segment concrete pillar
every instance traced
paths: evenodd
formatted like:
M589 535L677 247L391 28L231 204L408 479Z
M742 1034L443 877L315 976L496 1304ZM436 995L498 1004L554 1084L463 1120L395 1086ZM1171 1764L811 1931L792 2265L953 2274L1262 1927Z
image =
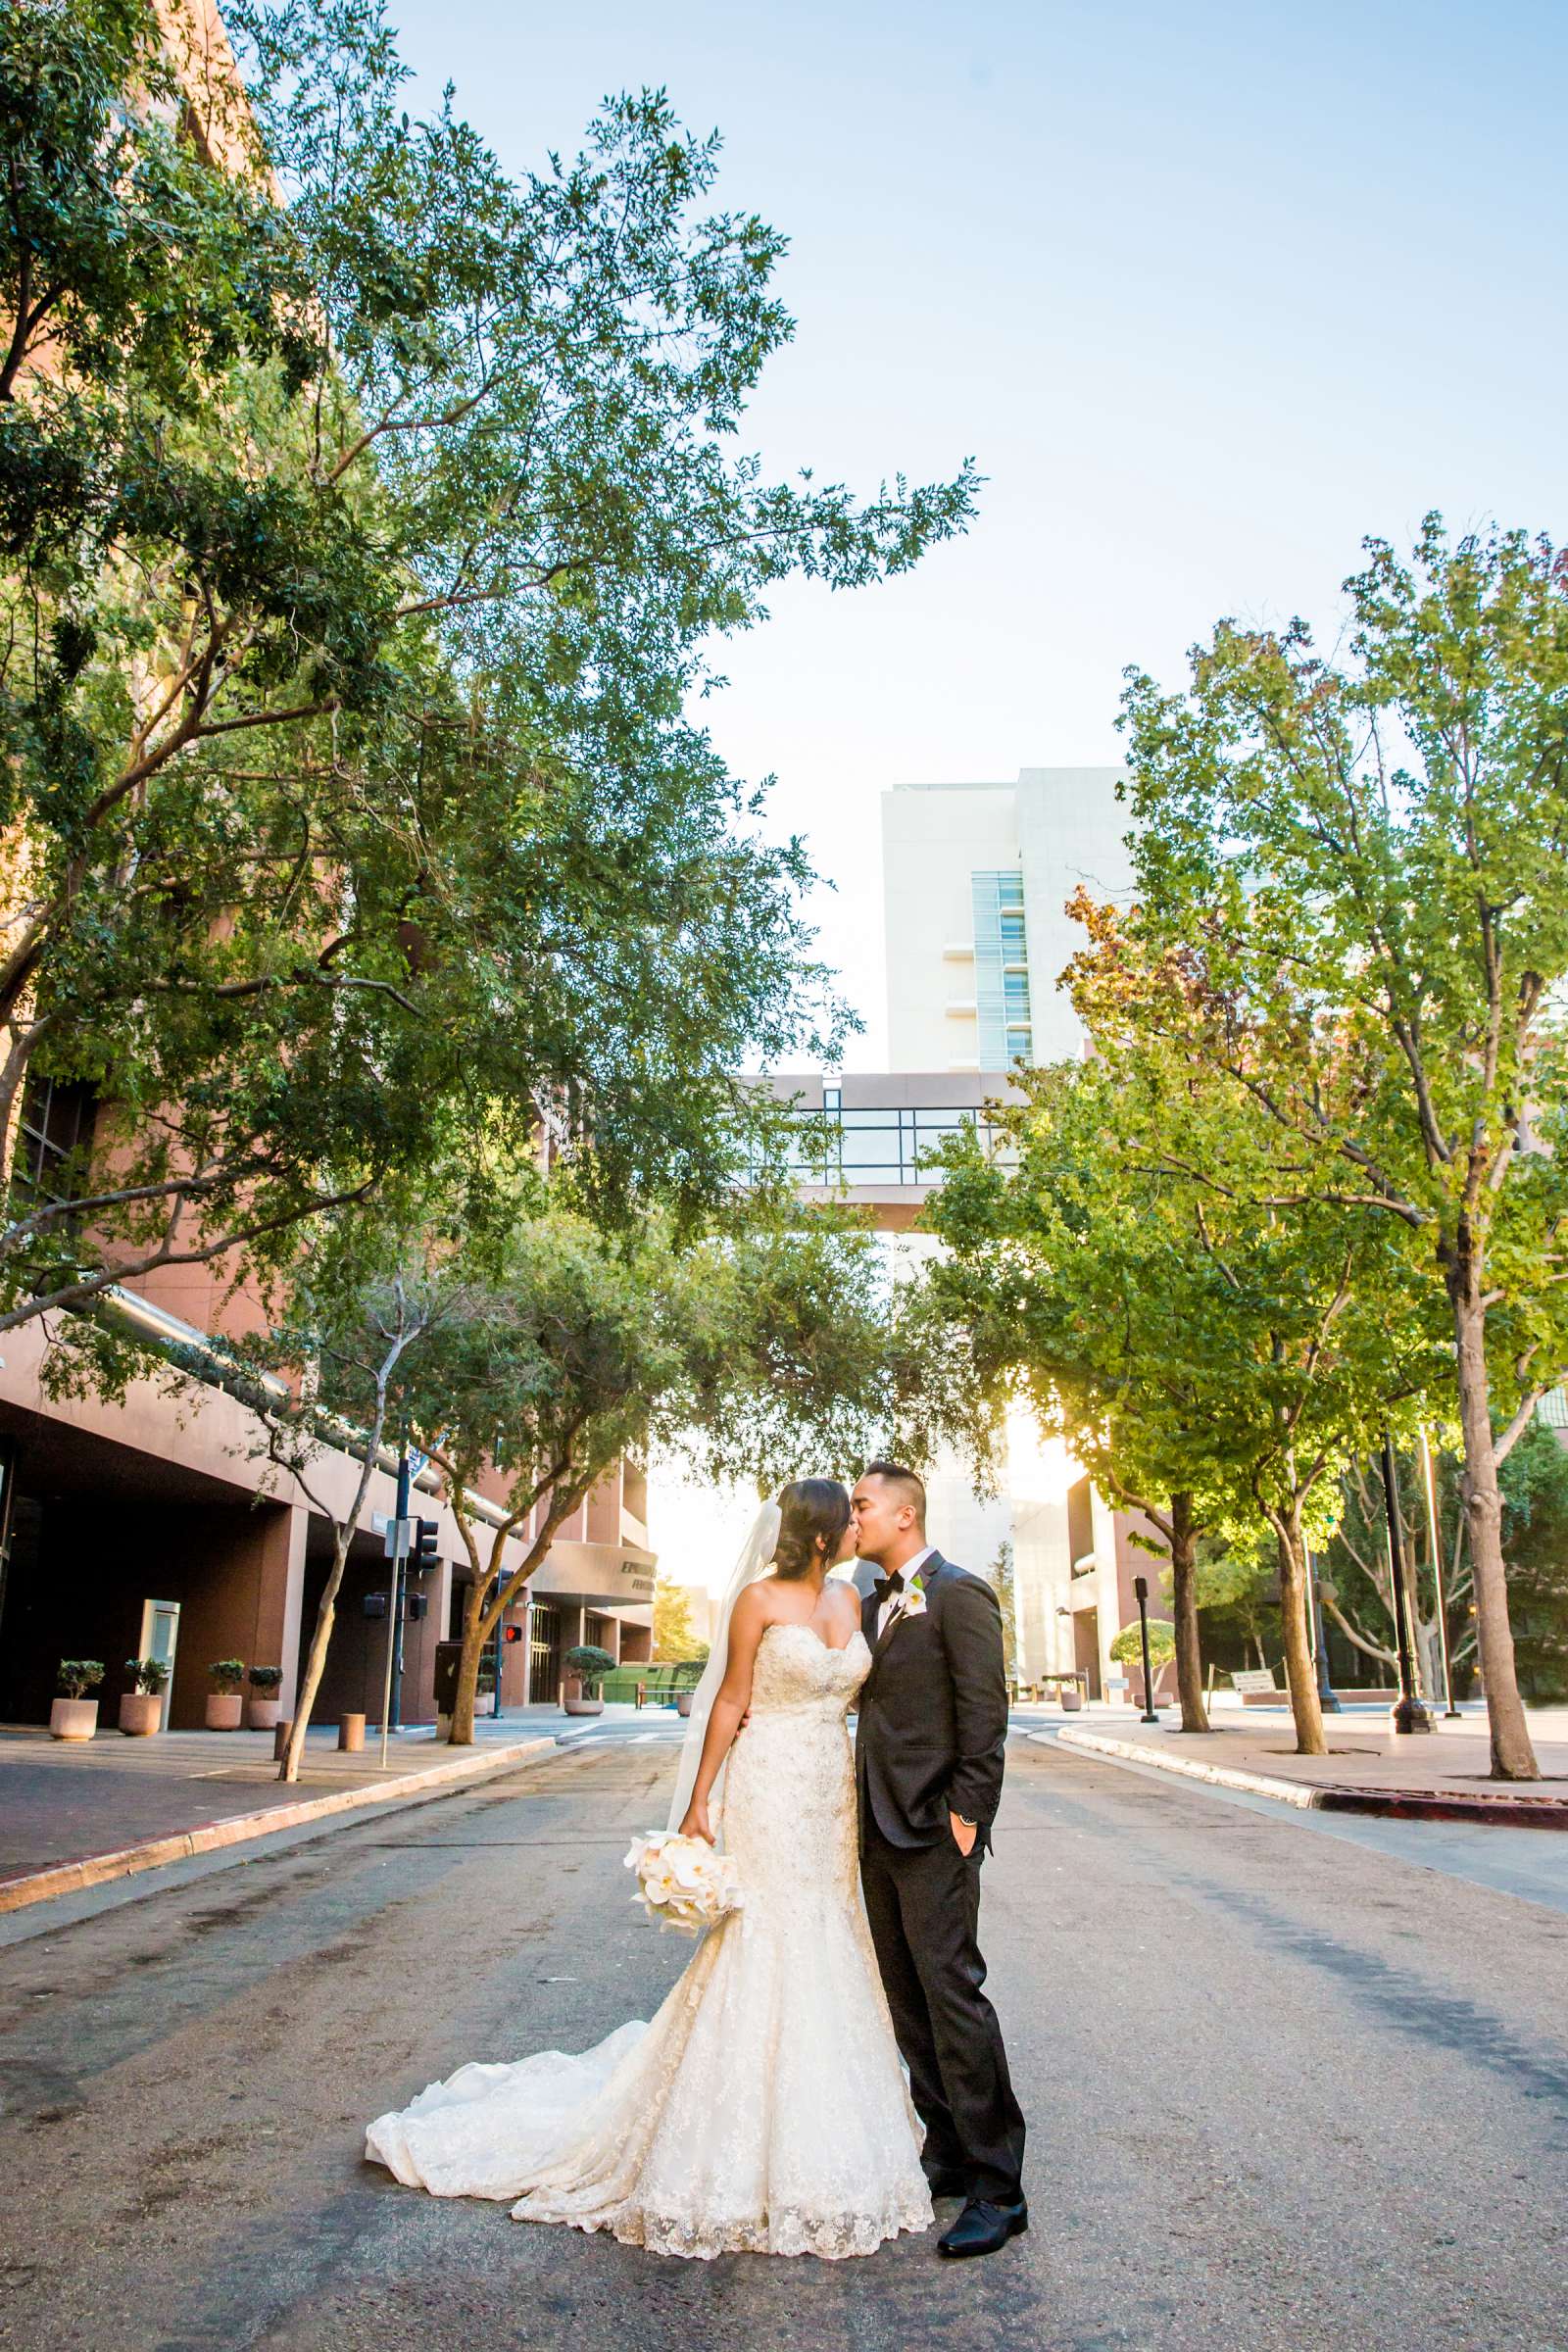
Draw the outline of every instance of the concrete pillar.
M292 1714L297 1694L309 1512L303 1505L289 1504L272 1514L264 1549L262 1587L258 1599L258 1663L281 1663L285 1678L278 1693L285 1714ZM275 1655L264 1660L259 1654L264 1642L263 1627L274 1634Z
M450 1558L441 1558L432 1574L426 1579L424 1588L429 1593L429 1614L434 1623L436 1640L447 1640L451 1613L454 1577L454 1564Z
M167 1584L167 1596L181 1600L181 1620L170 1717L172 1728L199 1728L203 1721L210 1660L236 1655L248 1665L281 1665L285 1678L278 1693L284 1713L291 1713L295 1702L308 1513L303 1506L268 1501L250 1509L193 1510L163 1519L162 1561L142 1582L148 1592Z

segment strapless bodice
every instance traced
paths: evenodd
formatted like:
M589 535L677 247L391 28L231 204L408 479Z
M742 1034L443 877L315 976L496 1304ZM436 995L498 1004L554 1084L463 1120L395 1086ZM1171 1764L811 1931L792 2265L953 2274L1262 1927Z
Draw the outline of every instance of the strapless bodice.
M753 1723L760 1716L808 1708L831 1717L847 1714L870 1669L870 1651L858 1628L843 1648L831 1648L805 1623L774 1622L763 1630L754 1667L751 1705Z

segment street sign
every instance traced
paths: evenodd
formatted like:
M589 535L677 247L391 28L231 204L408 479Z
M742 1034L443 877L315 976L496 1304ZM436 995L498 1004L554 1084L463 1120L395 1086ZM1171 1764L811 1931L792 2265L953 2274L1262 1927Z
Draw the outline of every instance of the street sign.
M411 1518L389 1519L385 1524L383 1543L384 1555L391 1559L400 1560L408 1557L411 1546L413 1530L415 1523Z

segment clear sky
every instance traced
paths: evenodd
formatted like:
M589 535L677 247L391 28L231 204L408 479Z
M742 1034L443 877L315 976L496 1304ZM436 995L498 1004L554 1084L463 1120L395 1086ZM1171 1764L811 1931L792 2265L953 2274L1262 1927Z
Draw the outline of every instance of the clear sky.
M662 84L689 127L725 135L720 204L759 211L793 241L780 282L800 328L757 397L751 441L779 471L805 464L871 490L885 471L933 476L972 453L989 478L974 530L902 581L851 596L799 587L776 597L772 624L724 650L731 689L707 714L738 772L778 775L774 824L805 833L836 891L815 901L823 947L868 1025L850 1062L874 1069L886 1054L878 794L896 780L1010 779L1020 766L1111 761L1120 672L1134 661L1175 682L1188 646L1222 613L1332 623L1363 534L1405 535L1432 505L1460 525L1489 517L1568 534L1561 129L1568 12L1520 0L1318 0L1314 7L1042 0L887 1L598 0L579 8L497 7L492 0L389 0L424 93L452 77L465 110L514 170L571 149L606 92ZM722 1583L756 1505L662 1478L650 1502L662 1566L686 1581Z
M1019 766L1111 760L1120 671L1133 661L1174 680L1188 645L1221 613L1331 621L1364 532L1405 535L1427 508L1562 532L1568 473L1563 427L1565 192L1560 124L1568 11L1529 0L1320 0L1309 9L1203 0L1166 4L771 0L595 0L591 8L496 7L493 0L390 0L422 94L451 76L465 110L513 169L571 149L604 92L662 83L689 127L725 135L720 203L758 211L792 239L780 285L801 325L757 397L750 439L771 464L874 487L882 472L935 475L972 452L989 478L974 530L905 580L851 596L794 587L776 598L772 624L725 651L731 690L710 713L720 748L743 774L776 773L775 825L805 832L837 892L815 903L824 948L869 1026L849 1059L875 1068L885 1050L877 795L897 779L1012 778Z
M935 475L972 452L989 478L972 533L900 582L850 596L795 587L776 597L772 625L725 651L732 688L710 716L720 748L743 774L777 773L776 825L805 832L837 892L815 903L825 949L869 1026L850 1060L877 1067L885 1048L877 794L897 779L1011 778L1020 766L1112 760L1120 670L1135 661L1174 680L1188 645L1221 613L1332 620L1363 533L1406 534L1428 507L1561 532L1568 479L1563 424L1565 192L1559 114L1568 60L1568 11L1528 1L1320 0L1311 10L1210 0L1159 5L858 0L596 2L591 8L498 7L491 0L390 0L422 89L452 77L465 110L514 169L570 149L604 92L662 83L688 126L726 139L720 202L759 211L792 239L780 285L801 324L758 394L751 439L770 463L873 487L884 470Z

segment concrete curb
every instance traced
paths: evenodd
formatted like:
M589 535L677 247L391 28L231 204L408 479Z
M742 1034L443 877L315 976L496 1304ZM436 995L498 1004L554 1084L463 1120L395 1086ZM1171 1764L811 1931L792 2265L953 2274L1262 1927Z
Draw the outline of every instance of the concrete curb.
M200 1854L243 1843L329 1817L376 1806L405 1806L449 1794L513 1767L526 1757L557 1749L556 1737L547 1735L371 1785L337 1791L198 1825L190 1830L0 1879L0 1915Z
M1180 1756L1139 1741L1121 1740L1083 1730L1028 1735L1042 1743L1060 1744L1117 1762L1128 1762L1279 1801L1299 1809L1325 1810L1388 1818L1456 1822L1486 1822L1493 1825L1568 1831L1568 1797L1508 1792L1462 1793L1444 1790L1384 1789L1346 1784L1308 1784Z
M1321 1792L1316 1787L1151 1749L1144 1744L1071 1728L1060 1732L1030 1735L1043 1743L1059 1744L1116 1760L1147 1764L1152 1768L1248 1793L1260 1794L1302 1809L1314 1809Z

